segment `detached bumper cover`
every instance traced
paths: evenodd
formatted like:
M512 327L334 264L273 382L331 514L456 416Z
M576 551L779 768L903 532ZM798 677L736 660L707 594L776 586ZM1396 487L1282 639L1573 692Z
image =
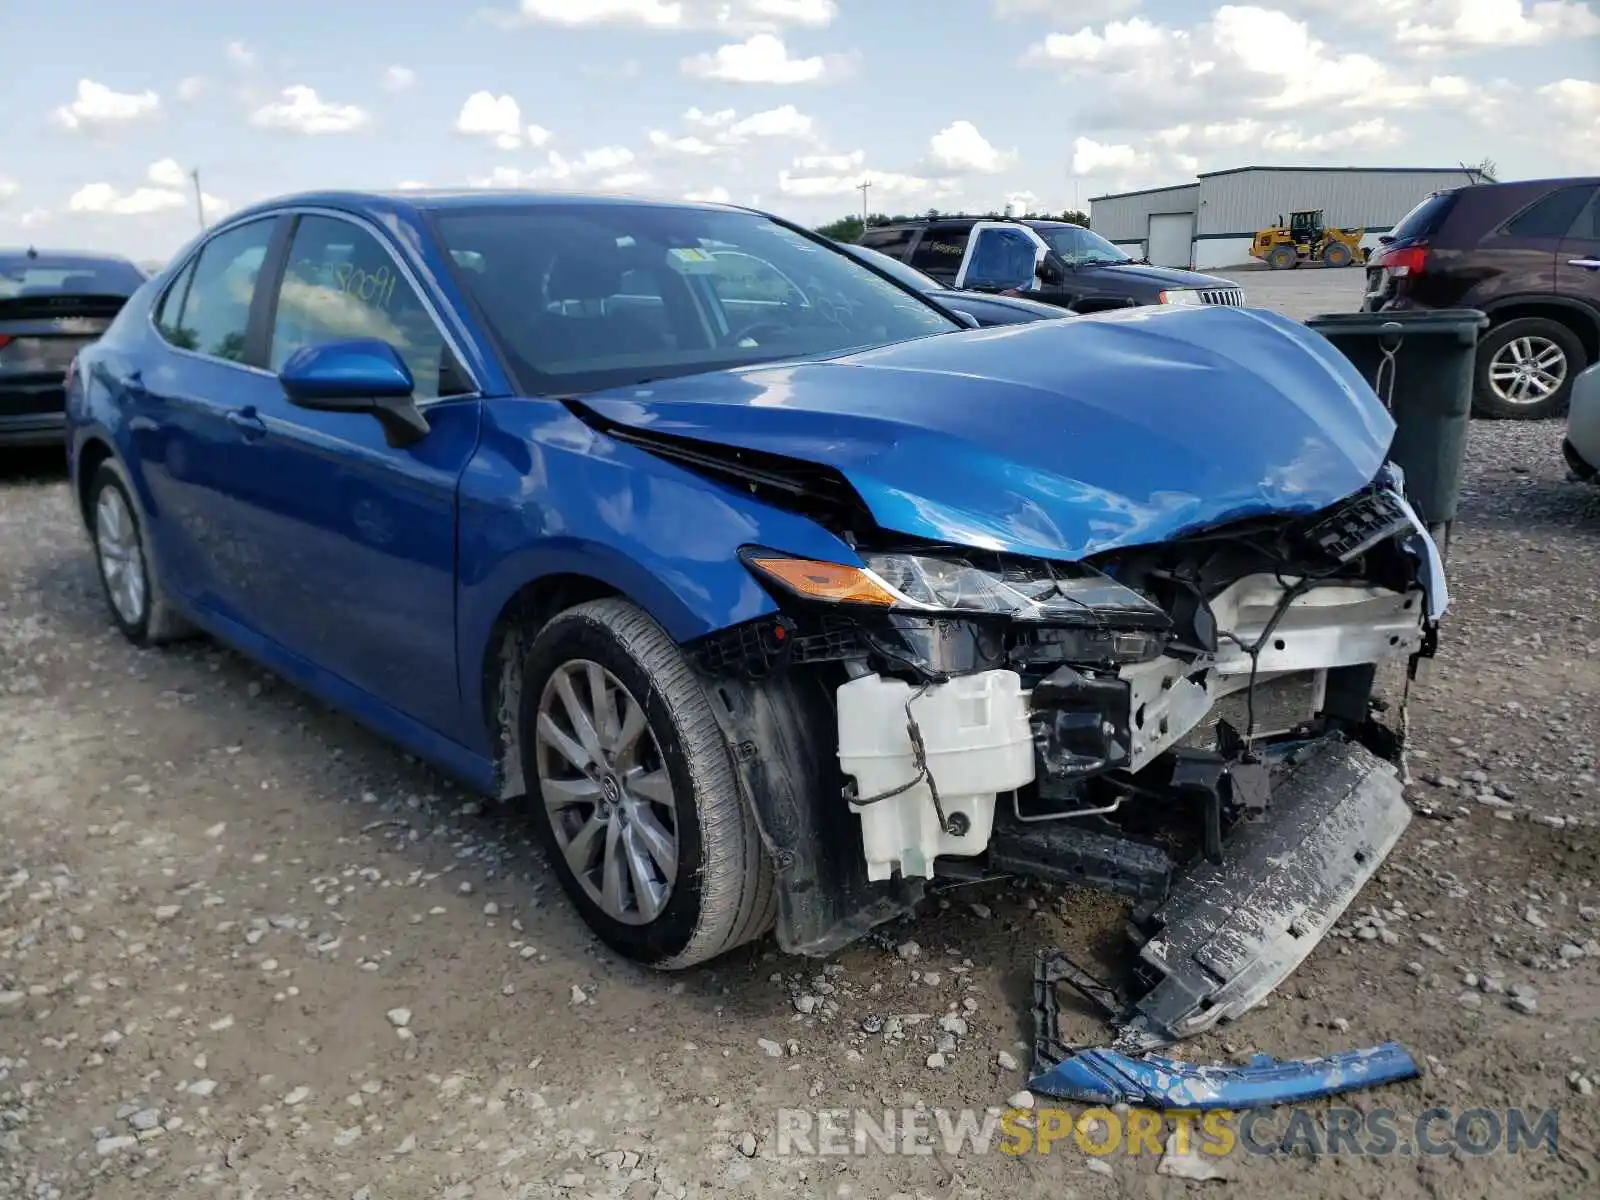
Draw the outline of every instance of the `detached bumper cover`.
M1329 739L1306 747L1276 788L1266 819L1241 825L1224 846L1220 865L1201 859L1175 883L1169 897L1140 924L1156 930L1140 951L1142 964L1160 979L1135 1005L1123 1035L1131 1045L1159 1045L1196 1034L1225 1019L1234 1019L1260 1002L1306 958L1390 852L1412 817L1394 767L1358 744Z
M1387 1042L1377 1046L1308 1060L1278 1060L1266 1055L1255 1055L1247 1066L1197 1065L1150 1055L1137 1059L1111 1050L1095 1049L1078 1052L1029 1081L1029 1088L1040 1094L1098 1105L1121 1103L1159 1110L1245 1110L1273 1105L1303 1102L1343 1092L1411 1079L1422 1074L1415 1061L1399 1043Z

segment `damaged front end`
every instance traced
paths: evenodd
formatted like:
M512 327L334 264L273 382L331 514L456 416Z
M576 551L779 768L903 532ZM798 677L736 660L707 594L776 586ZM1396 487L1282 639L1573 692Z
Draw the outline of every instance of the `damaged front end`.
M1152 1043L1192 1033L1252 1006L1306 955L1393 846L1408 818L1397 776L1404 750L1404 698L1389 712L1373 692L1379 668L1429 658L1447 598L1439 554L1404 497L1399 473L1387 466L1369 486L1312 515L1272 515L1216 525L1160 543L1112 550L1076 563L1025 558L877 535L856 547L862 566L815 562L750 546L743 562L779 602L779 613L714 634L695 645L780 879L779 941L787 951L824 955L914 904L933 877L1019 874L1106 889L1130 898L1146 993L1139 1015Z

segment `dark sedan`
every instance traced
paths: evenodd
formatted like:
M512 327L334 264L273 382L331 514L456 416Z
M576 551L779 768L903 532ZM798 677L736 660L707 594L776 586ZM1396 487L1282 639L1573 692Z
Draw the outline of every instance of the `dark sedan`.
M77 351L99 337L146 277L132 262L113 256L31 250L0 253L0 446L60 444L64 436L64 381Z
M908 287L922 293L949 310L970 316L984 327L1059 318L1076 315L1062 307L1014 296L947 289L925 274L886 254L857 244L839 243L842 249Z

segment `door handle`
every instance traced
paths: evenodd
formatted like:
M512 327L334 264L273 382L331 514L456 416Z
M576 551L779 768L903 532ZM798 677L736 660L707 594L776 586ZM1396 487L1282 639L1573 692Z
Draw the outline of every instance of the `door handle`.
M1600 270L1600 259L1590 258L1578 258L1569 260L1569 265L1575 266L1591 270Z
M268 429L252 406L236 410L229 410L226 415L226 421L240 431L247 440L254 440L264 436Z

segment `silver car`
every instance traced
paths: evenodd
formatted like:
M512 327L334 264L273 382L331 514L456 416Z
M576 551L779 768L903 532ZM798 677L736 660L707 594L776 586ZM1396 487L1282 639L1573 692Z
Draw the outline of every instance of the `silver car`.
M1570 396L1567 429L1563 444L1563 452L1574 477L1600 485L1600 363L1583 371L1575 380Z

